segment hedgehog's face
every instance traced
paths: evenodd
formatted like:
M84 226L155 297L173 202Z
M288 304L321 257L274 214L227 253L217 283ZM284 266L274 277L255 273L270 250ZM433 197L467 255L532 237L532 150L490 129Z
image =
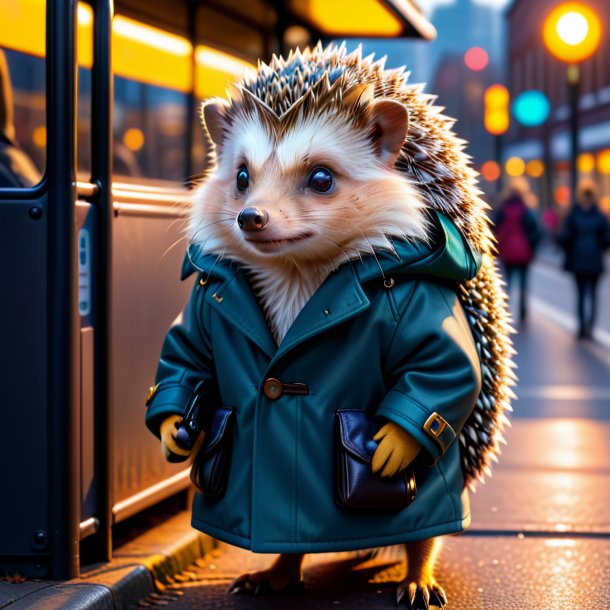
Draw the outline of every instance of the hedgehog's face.
M195 209L192 229L195 241L198 228L213 223L214 235L210 239L208 230L203 232L215 250L223 250L247 262L261 262L278 257L299 260L334 260L354 255L354 249L361 250L386 231L387 211L399 200L403 206L411 198L416 198L409 183L392 168L406 136L408 121L406 108L397 102L382 100L372 104L365 121L357 127L343 115L330 112L293 117L287 125L263 112L237 113L229 126L225 116L226 106L215 102L204 106L204 119L208 132L216 145L217 167L200 191L201 207ZM419 210L414 204L412 217Z

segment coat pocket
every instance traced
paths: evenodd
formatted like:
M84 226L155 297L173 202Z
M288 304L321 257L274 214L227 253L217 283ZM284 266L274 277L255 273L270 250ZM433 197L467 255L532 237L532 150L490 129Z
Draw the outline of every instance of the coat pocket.
M219 497L225 492L228 476L232 449L234 422L234 407L218 407L214 412L204 428L205 434L203 443L193 462L191 470L191 481L200 492L209 497Z
M414 500L416 493L416 484L413 471L409 468L391 478L383 478L374 474L371 469L372 458L378 444L372 437L378 432L374 417L365 411L354 409L343 409L336 411L335 433L335 501L342 508L355 510L398 509L405 508Z

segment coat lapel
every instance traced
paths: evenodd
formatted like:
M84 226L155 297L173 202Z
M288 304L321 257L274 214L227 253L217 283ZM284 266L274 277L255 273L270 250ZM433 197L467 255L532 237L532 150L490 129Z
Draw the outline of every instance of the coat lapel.
M370 302L360 284L352 265L343 265L337 272L331 274L314 294L301 311L288 331L275 355L274 360L278 359L303 342L324 331L357 315L369 307Z
M267 323L257 300L245 275L240 271L236 271L233 277L222 283L214 290L209 290L208 302L223 318L234 326L240 332L251 340L270 357L273 357L277 350L277 346L272 336Z

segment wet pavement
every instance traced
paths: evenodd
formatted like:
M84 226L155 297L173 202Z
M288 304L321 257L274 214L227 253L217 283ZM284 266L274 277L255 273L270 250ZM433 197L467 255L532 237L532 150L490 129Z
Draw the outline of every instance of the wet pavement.
M512 427L507 434L508 443L492 476L471 498L473 522L468 534L446 539L436 573L449 598L449 610L587 610L610 609L610 348L604 341L580 343L573 340L570 285L564 276L549 264L534 268L534 297L527 326L516 337L520 380ZM393 607L393 590L405 573L401 547L386 548L373 558L342 553L307 556L304 570L305 594L251 598L226 594L227 586L238 574L267 566L272 556L257 555L222 544L218 552L193 566L170 588L168 610L220 608L283 608L306 609L348 607L377 609Z

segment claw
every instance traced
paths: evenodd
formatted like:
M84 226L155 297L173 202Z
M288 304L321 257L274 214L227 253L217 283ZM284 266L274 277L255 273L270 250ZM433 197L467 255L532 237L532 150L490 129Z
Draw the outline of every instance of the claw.
M397 607L398 607L405 596L407 587L407 583L403 582L401 583L400 583L396 590L396 594L395 603Z
M411 606L412 610L429 610L429 605L426 599L426 595L423 590L418 588L411 602Z
M436 606L442 610L447 602L447 598L442 590L433 590L430 594L430 606Z

